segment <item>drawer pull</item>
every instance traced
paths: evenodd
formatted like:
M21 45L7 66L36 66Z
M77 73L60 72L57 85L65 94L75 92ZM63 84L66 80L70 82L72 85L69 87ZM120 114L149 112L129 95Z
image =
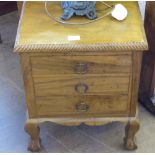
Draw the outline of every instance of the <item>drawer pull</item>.
M76 93L77 92L81 94L86 93L88 90L88 85L83 83L79 83L76 85L75 86Z
M76 104L76 110L80 112L87 112L89 108L89 105L83 102L82 103Z
M74 68L74 70L76 73L83 74L87 73L88 69L88 64L84 63L77 63Z

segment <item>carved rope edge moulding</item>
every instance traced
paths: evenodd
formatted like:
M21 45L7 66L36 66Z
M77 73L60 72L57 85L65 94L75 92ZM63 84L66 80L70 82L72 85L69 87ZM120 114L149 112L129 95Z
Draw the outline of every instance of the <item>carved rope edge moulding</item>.
M129 51L134 50L138 51L147 50L148 48L148 47L147 43L143 42L138 42L134 43L133 42L129 43L113 43L95 44L32 44L20 45L16 44L14 50L14 52L37 52L41 51L42 52L74 52L96 52L113 51Z

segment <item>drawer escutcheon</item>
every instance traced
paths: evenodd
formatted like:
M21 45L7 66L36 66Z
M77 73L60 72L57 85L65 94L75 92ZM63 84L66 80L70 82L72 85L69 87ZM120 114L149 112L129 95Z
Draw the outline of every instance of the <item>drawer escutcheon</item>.
M79 74L84 74L88 72L88 64L87 63L79 62L81 63L77 63L74 67L74 71Z
M83 83L79 83L75 85L75 91L79 93L79 94L83 94L87 92L89 87L88 86L87 84Z
M79 112L87 112L89 108L89 105L83 102L82 103L76 104L76 110Z

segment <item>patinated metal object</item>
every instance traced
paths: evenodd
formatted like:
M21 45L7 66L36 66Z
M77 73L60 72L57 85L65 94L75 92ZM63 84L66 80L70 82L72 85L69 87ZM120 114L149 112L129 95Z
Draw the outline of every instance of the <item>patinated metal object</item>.
M94 1L63 1L62 0L61 5L64 11L62 16L60 17L64 20L67 20L71 18L74 15L85 16L89 18L90 19L95 19L96 17L96 2Z

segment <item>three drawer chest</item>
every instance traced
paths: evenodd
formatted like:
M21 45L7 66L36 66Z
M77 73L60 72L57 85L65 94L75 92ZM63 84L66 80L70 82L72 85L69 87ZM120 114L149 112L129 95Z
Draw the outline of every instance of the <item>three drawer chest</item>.
M15 46L15 52L20 55L26 96L26 100L28 112L28 117L25 126L25 130L30 136L30 141L28 147L29 151L39 151L40 147L39 124L48 121L64 125L79 125L84 122L87 125L102 125L116 121L121 122L126 124L125 132L124 145L126 149L132 150L137 148L134 140L135 135L139 128L139 122L137 116L137 98L141 65L141 61L142 51L147 49L147 43L137 2L120 2L128 9L128 17L123 21L117 21L110 16L108 16L103 19L93 23L85 25L63 25L51 20L44 11L44 2L25 2L23 6L22 13L20 19ZM59 2L54 2L56 7L50 8L57 14L61 12L58 8ZM76 17L70 20L84 20L83 17ZM97 8L101 7L97 1ZM78 35L78 39L69 39L74 38ZM113 4L118 2L107 2Z

